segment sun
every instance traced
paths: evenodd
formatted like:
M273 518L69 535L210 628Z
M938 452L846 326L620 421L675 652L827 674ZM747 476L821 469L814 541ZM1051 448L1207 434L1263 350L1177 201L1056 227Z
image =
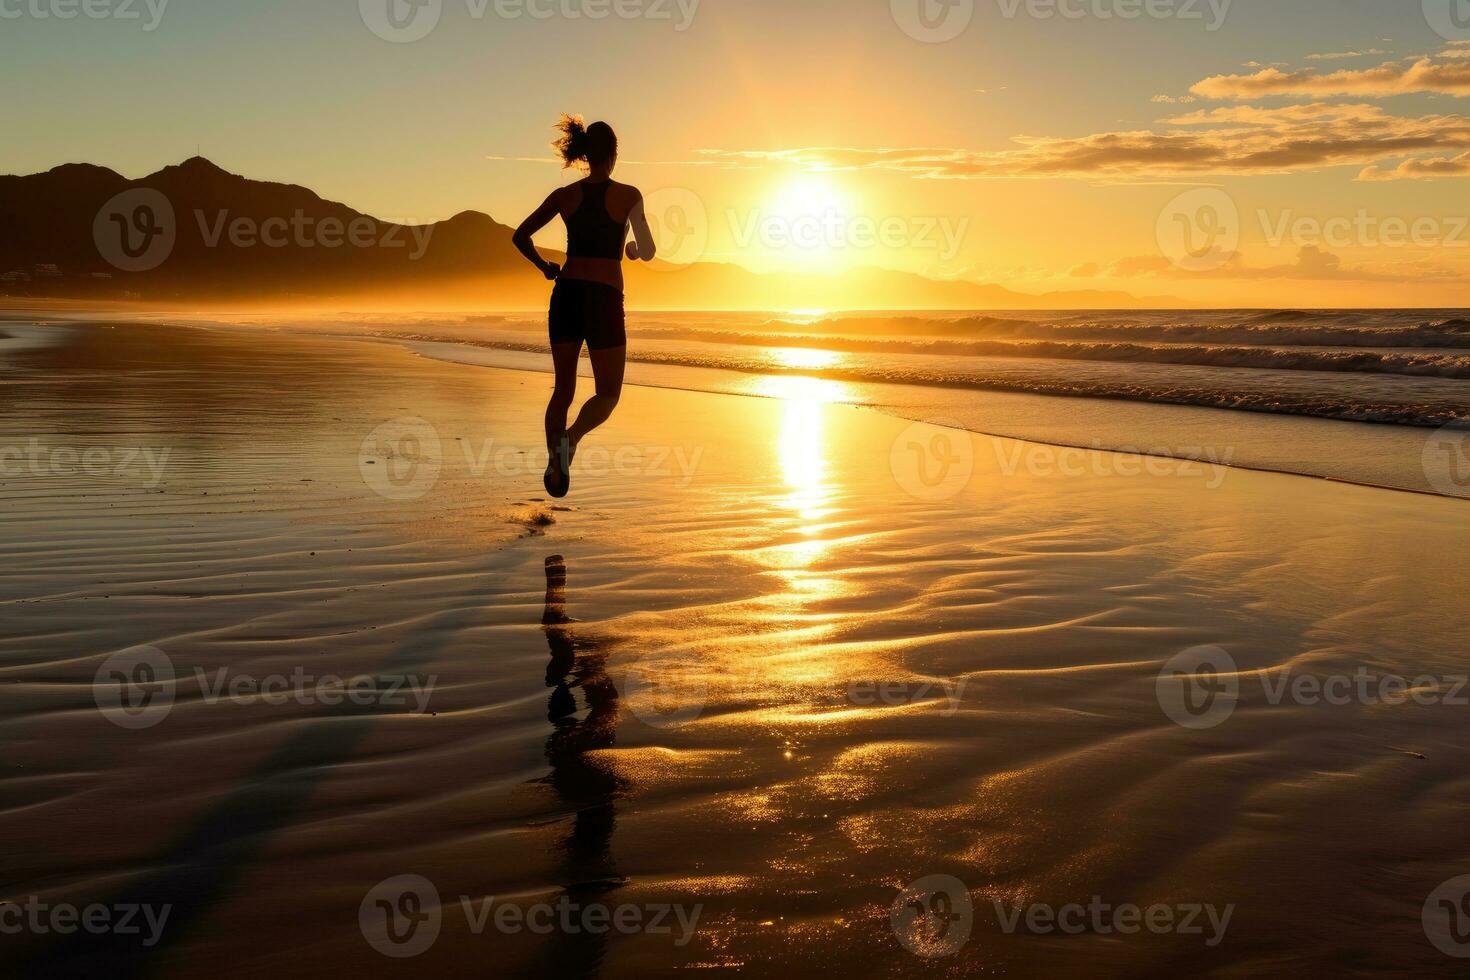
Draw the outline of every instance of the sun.
M845 194L833 178L822 174L804 174L789 181L780 187L772 197L770 208L773 215L786 218L821 217L831 212L846 217L849 207Z
M778 187L769 199L766 209L768 220L764 223L767 249L780 254L788 260L829 264L845 251L853 213L851 202L842 188L833 178L824 174L803 174Z

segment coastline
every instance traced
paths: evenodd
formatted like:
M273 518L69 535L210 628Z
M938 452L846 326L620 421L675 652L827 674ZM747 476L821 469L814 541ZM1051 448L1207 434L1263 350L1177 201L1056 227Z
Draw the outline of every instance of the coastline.
M628 385L780 398L816 396L827 402L858 405L907 420L933 420L974 433L1086 452L1101 451L1227 465L1237 469L1291 474L1363 486L1458 498L1470 497L1470 484L1449 470L1450 457L1435 443L1463 439L1455 430L1115 398L833 380L819 370L786 369L769 372L754 364L737 369L629 361ZM433 313L421 326L400 316L288 319L277 316L167 318L158 321L180 326L340 337L394 344L443 360L545 374L548 367L542 346L530 341L510 345L485 339L485 326L476 320L450 323ZM156 316L140 314L124 322L151 322ZM810 352L796 351L792 355L802 364Z

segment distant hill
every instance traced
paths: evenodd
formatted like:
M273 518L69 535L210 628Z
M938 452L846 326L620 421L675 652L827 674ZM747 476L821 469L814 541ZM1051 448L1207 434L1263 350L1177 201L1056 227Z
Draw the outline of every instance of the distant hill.
M138 180L128 180L108 168L69 164L35 176L0 176L0 274L5 292L42 296L113 297L161 301L278 300L393 292L482 276L486 270L506 270L520 260L510 241L512 230L477 212L466 212L432 226L400 228L321 197L304 187L244 179L198 157ZM154 268L118 268L139 265L123 249L122 232L141 250L158 224L139 230L137 207L147 207L150 197L128 197L97 219L116 196L146 189L161 194L172 211L171 227L156 235L156 258L168 252ZM350 245L350 234L365 245ZM147 220L162 219L155 210Z
M330 306L343 309L406 304L419 308L533 309L545 304L548 288L511 245L512 229L479 212L467 211L432 225L400 227L323 198L305 187L246 179L197 156L135 181L99 166L74 163L29 176L0 176L0 295L181 304ZM1030 295L990 284L934 280L904 272L869 268L836 275L757 274L736 265L709 263L675 266L657 262L629 267L631 305L641 309L804 308L1002 309L1013 308L1093 308L1180 305L1172 298L1144 302L1126 293L1095 291Z

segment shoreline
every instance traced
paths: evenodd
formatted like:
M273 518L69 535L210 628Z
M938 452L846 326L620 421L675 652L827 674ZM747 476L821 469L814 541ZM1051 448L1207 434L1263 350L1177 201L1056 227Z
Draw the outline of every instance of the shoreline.
M1450 499L1467 499L1431 490L1359 481L1301 471L1277 469L1192 457L1043 440L988 431L958 424L951 426L942 421L884 412L881 406L859 403L836 403L861 410L893 415L915 422L923 422L993 439L1017 442L1038 446L1131 457L1138 457L1196 463L1244 471L1319 480L1362 488ZM646 387L700 394L720 393L703 388L629 383L630 387ZM534 374L549 374L549 371L481 364L492 369L517 371ZM734 395L740 397L782 400L782 395L745 392ZM369 335L358 335L355 339L370 342L396 343L395 341ZM412 350L436 344L435 342L405 342L400 345ZM419 351L419 356L454 363L473 363L442 358L425 351ZM1396 423L1354 422L1349 424L1379 425L1396 425ZM540 353L528 349L525 353ZM1095 400L1123 400L1099 398ZM1407 428L1423 428L1415 426L1403 426ZM1085 401L1084 396L1074 396Z
M1256 465L1169 452L1052 440L966 424L957 420L937 418L899 410L885 411L889 406L860 401L838 403L912 421L925 421L987 437L1063 449L1192 462L1250 472L1272 473L1375 489L1454 499L1470 499L1470 487L1465 494L1443 493L1427 487L1415 487L1276 466ZM416 352L421 356L449 362L549 375L550 370L450 355L462 349L499 351L503 348L485 347L470 343L412 340L362 334L352 335L360 341L393 344ZM1002 391L1028 398L1055 398L1078 402L1111 402L1128 406L1146 404L1164 409L1239 415L1242 411L1176 403L1144 403L1126 399L1089 396L1035 395L1028 393ZM1388 431L1434 433L1441 429L1385 422L1317 418L1280 413L1247 412L1273 419L1298 419L1335 424L1380 427ZM628 385L698 393L735 394L744 397L783 399L783 394L754 391L727 391L717 388L644 381L627 381ZM766 375L752 371L740 373L750 377L811 377L802 374ZM530 345L523 349L504 353L542 356L542 352ZM687 368L691 371L720 372L719 368ZM952 388L967 393L969 388Z
M660 364L630 360L626 385L671 390L785 398L787 391L764 392L759 387L765 379L787 379L800 385L805 378L832 387L832 400L912 421L930 421L976 434L1065 450L1192 462L1250 472L1276 473L1376 489L1455 499L1470 499L1470 485L1447 492L1435 487L1421 457L1438 428L1369 420L1351 420L1089 395L1063 395L958 386L920 386L898 383L850 383L796 370L781 372ZM205 320L177 320L172 326L343 338L397 346L437 360L549 375L543 350L531 342L512 349L472 337L435 340L357 329L345 324L328 328ZM1091 440L1056 438L1054 419L1068 418L1089 404L1119 415L1122 420ZM1003 414L1014 406L1015 417L1006 424L994 424L997 406ZM1348 440L1340 454L1329 452L1333 437ZM1157 429L1159 437L1130 438L1130 434ZM1369 440L1354 455L1353 438ZM1263 446L1269 459L1250 456ZM1242 437L1222 438L1230 432L1253 433ZM1322 428L1322 436L1312 435L1310 427ZM77 318L76 323L103 322Z

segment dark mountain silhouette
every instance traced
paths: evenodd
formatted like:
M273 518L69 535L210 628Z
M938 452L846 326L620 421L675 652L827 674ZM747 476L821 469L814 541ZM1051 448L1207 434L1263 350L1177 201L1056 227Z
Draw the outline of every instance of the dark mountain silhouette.
M106 168L69 164L38 175L0 177L0 274L10 274L9 291L62 296L126 296L157 300L278 298L383 291L475 277L488 271L509 269L519 259L510 243L511 230L474 211L431 226L399 227L322 198L304 187L251 180L231 174L198 156L139 180L129 180ZM121 269L114 260L121 230L115 220L98 222L98 216L119 194L140 189L159 191L172 207L173 243L155 269ZM114 210L131 232L132 201L123 200Z
M304 187L249 179L227 172L200 156L134 181L98 165L70 164L30 176L0 176L0 295L190 304L367 306L406 303L423 308L535 308L545 304L547 287L510 244L512 229L479 212L467 211L433 225L397 226L327 199ZM631 304L643 309L868 307L929 308L1023 308L1137 306L1140 301L1124 293L1086 292L1032 296L993 285L935 280L892 270L862 269L831 277L796 274L759 275L739 266L711 263L677 266L657 262L628 269Z

